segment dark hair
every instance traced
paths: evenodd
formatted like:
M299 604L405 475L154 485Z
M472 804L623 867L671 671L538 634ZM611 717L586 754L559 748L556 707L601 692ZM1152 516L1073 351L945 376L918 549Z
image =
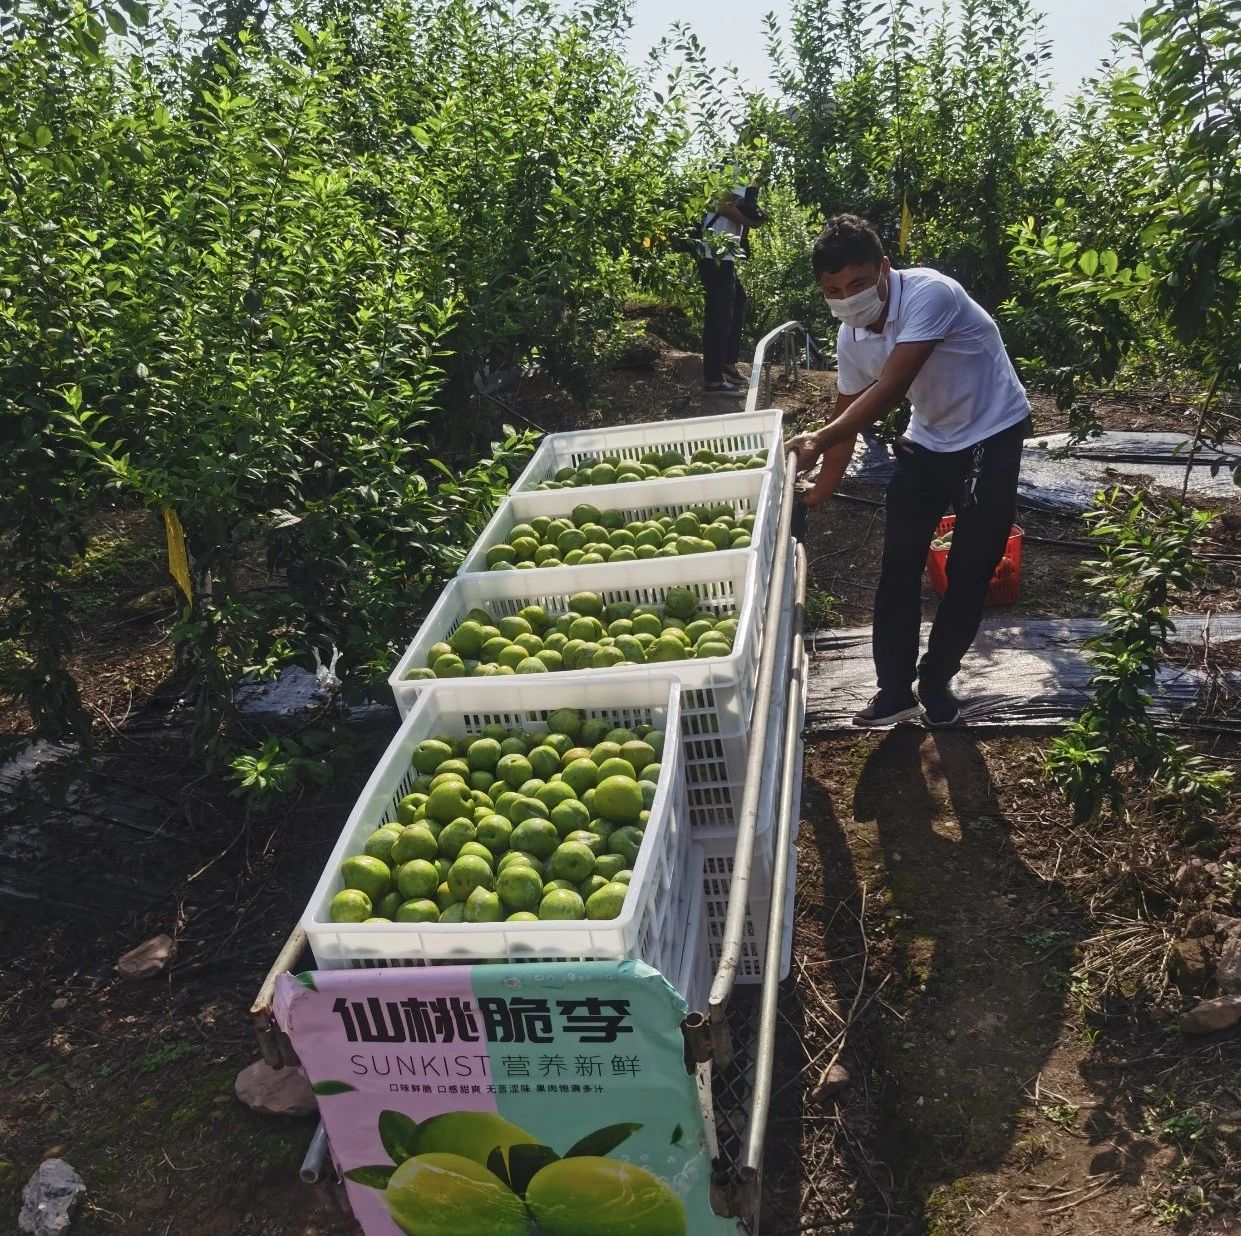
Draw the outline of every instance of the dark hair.
M840 214L829 219L813 245L812 254L812 269L816 277L837 272L848 266L863 263L880 264L885 255L878 233L868 221L853 214Z

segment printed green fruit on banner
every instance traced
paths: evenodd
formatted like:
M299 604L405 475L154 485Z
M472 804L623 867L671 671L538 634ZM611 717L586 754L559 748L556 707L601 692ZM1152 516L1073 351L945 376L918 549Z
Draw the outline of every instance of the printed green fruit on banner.
M643 808L643 799L641 789L636 780L628 776L610 776L599 782L596 788L594 804L599 814L607 819L624 823L636 821Z
M386 1187L383 1199L395 1223L408 1236L529 1236L532 1227L522 1202L498 1177L468 1157L456 1153L436 1152L411 1157L395 1169Z
M440 1153L460 1155L484 1167L493 1150L499 1148L506 1161L512 1146L539 1144L539 1139L520 1127L494 1113L457 1111L434 1116L418 1125L412 1148L416 1156Z
M343 889L334 896L329 905L329 919L335 923L361 923L371 916L373 907L369 897L359 889Z
M665 1181L637 1164L599 1156L574 1156L550 1163L535 1174L528 1187L525 1200L544 1236L687 1236L687 1219L682 1201Z
M372 904L377 904L392 887L392 873L390 867L381 860L369 855L363 854L347 857L342 864L341 873L346 888L358 890L366 894Z

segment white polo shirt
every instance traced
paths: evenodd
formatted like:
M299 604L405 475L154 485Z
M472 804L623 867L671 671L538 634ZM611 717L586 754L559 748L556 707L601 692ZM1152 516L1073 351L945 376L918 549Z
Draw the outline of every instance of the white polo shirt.
M930 268L913 268L890 272L888 314L881 332L841 325L837 341L839 393L856 396L877 381L892 350L899 343L937 340L937 344L911 385L909 395L913 410L906 436L935 453L962 450L1024 420L1030 414L1029 400L1005 351L996 322L956 281Z

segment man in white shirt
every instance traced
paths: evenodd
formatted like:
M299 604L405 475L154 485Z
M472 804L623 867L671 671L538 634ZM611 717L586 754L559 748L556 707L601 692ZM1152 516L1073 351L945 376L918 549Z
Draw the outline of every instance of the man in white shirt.
M813 507L833 494L846 470L858 432L880 421L908 396L913 408L908 430L894 445L896 470L887 488L885 537L880 581L876 592L872 641L879 691L853 719L861 727L887 726L922 715L928 726L955 725L961 708L949 685L976 635L989 582L1002 557L1015 514L1017 482L1023 441L1030 431L1029 401L1007 356L995 321L953 280L929 268L892 270L873 226L855 215L830 218L812 250L812 266L827 304L838 320L838 392L832 419L821 430L793 438L800 472L823 460L817 478L803 500ZM950 507L958 514L947 562L948 586L933 623L926 653L918 663L921 575L936 525Z

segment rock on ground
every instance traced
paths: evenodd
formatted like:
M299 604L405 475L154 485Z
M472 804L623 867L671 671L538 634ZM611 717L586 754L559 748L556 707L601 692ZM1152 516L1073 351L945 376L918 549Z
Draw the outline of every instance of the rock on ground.
M1220 956L1216 964L1216 980L1221 992L1227 995L1241 995L1241 925L1231 929L1225 937Z
M816 1092L815 1097L821 1104L836 1095L850 1084L851 1079L848 1071L845 1066L835 1063L826 1071Z
M258 1061L244 1068L236 1079L235 1092L239 1100L249 1108L261 1114L300 1116L309 1115L317 1110L317 1103L309 1082L301 1069L290 1067L274 1069L264 1061Z
M68 1231L71 1221L86 1192L86 1184L71 1166L60 1158L51 1158L43 1162L27 1183L22 1193L22 1205L18 1220L19 1231L29 1236L60 1236Z
M146 941L123 955L117 962L117 970L123 978L136 980L155 976L166 970L174 951L174 943L170 936L160 935Z
M1209 1034L1224 1030L1241 1022L1241 995L1225 995L1201 1003L1182 1017L1180 1025L1183 1032L1189 1034Z

